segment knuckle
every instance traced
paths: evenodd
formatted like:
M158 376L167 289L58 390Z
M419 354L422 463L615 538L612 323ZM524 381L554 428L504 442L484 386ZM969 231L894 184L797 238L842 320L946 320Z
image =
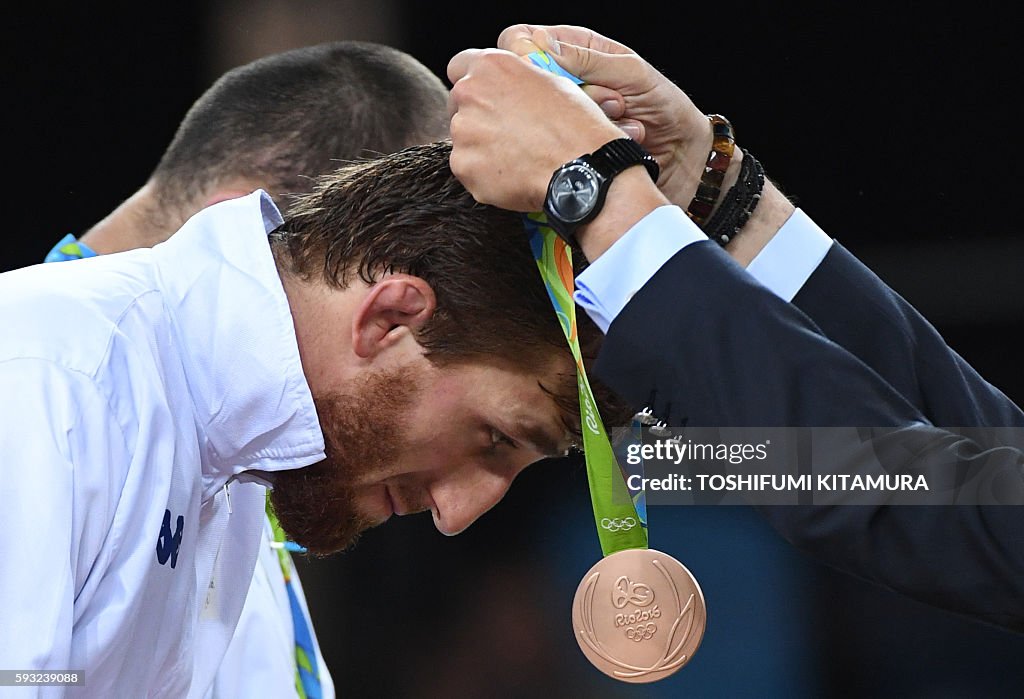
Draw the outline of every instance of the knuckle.
M467 88L467 78L462 78L454 83L449 93L449 101L453 106L457 107L460 102L464 101Z
M450 119L449 128L449 136L453 143L453 147L458 145L458 144L462 139L464 130L463 123L464 121L462 113L455 112Z
M634 76L638 76L647 72L649 65L643 58L636 54L621 54L621 61L629 75Z
M480 59L481 64L488 69L502 71L506 70L514 63L519 63L519 58L507 51L500 49L488 49L482 55Z
M515 24L507 27L500 32L498 39L498 46L502 47L518 39L530 36L530 30L527 24Z
M464 161L461 150L453 138L453 148L449 157L449 166L452 173L455 177L461 179L461 176L465 174Z

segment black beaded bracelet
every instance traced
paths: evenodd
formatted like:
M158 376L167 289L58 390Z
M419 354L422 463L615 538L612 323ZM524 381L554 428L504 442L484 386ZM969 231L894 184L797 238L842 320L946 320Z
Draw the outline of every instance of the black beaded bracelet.
M740 172L737 181L727 193L722 202L704 228L708 237L723 246L733 239L747 222L760 201L764 184L764 171L759 161L746 150L741 148L743 155Z

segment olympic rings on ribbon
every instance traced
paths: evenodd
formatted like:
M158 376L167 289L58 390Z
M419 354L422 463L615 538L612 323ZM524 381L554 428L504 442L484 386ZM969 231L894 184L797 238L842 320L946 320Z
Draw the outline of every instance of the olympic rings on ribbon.
M601 519L600 524L602 528L612 532L627 531L638 525L636 521L632 516L628 516L625 518L617 518L611 519L606 517Z

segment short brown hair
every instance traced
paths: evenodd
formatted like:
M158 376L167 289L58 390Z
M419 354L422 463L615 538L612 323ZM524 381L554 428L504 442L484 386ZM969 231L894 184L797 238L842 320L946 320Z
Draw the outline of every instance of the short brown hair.
M214 186L241 177L260 183L283 211L289 207L292 194L310 190L312 176L334 170L341 162L391 152L413 144L441 138L447 134L447 90L442 81L414 57L390 46L360 41L336 41L283 51L232 69L219 78L191 107L151 177L165 207L179 207L191 213Z
M568 354L568 347L530 249L521 214L477 203L449 170L450 142L443 141L409 148L369 161L349 165L321 178L313 192L297 199L285 224L270 236L276 257L287 273L343 289L356 278L372 284L381 272L402 272L422 278L432 287L437 299L437 310L417 338L433 362L498 359L523 370L545 366L558 353ZM562 385L552 391L566 414L567 425L578 434L579 415L575 376L567 376ZM602 334L583 312L578 314L579 333L586 357L594 355ZM607 396L601 401L606 412L612 400ZM618 406L613 413L621 418Z

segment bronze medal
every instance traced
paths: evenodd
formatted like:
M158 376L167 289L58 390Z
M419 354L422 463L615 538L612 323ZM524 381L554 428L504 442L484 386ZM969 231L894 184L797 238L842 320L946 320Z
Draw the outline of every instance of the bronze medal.
M626 549L607 556L594 565L580 583L573 602L572 619L577 641L588 660L601 671L617 680L636 683L657 681L673 673L690 661L702 640L706 624L706 608L702 592L695 578L681 563L671 556L653 549Z

